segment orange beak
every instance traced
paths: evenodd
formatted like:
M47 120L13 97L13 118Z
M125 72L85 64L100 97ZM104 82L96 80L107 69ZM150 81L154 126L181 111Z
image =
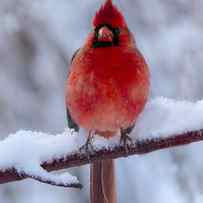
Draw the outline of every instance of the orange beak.
M112 32L108 27L104 26L103 28L102 26L99 30L98 35L98 41L103 42L113 42L113 33Z

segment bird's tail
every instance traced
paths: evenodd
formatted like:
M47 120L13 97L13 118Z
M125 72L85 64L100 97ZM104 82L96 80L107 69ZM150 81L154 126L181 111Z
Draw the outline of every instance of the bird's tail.
M90 177L91 175L90 185L91 183L90 187L91 203L116 203L116 192L115 175L115 171L114 160L110 159L106 159L108 160L97 161L92 164L91 163Z

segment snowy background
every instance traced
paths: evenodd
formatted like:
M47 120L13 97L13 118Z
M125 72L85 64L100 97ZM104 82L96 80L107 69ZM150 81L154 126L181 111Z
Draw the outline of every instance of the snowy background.
M81 46L90 28L91 19L102 0L76 0L72 1L62 0L57 1L49 0L1 0L0 9L0 130L1 138L20 129L39 130L52 133L62 132L66 125L64 98L64 88L69 60L76 49ZM150 67L152 79L151 97L164 96L175 99L182 100L196 101L203 98L203 66L203 2L199 0L155 0L151 1L143 0L115 0L115 2L124 13L130 28L135 33L138 46L145 56ZM119 202L135 203L199 203L203 201L203 149L203 144L199 143L184 147L157 152L143 156L135 156L117 161L117 174ZM59 203L83 203L88 202L88 166L70 170L72 174L76 175L86 187L84 190L64 189L43 185L31 180L15 183L11 183L0 186L0 203L36 203L40 202ZM190 115L185 115L185 119L190 118Z

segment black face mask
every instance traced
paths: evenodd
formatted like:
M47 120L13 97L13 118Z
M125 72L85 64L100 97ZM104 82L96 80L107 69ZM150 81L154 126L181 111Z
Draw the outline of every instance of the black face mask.
M119 46L119 36L120 32L119 28L113 28L109 25L107 24L103 24L101 25L95 29L95 38L93 44L93 48L106 47L110 47ZM105 41L103 42L98 40L99 32L100 28L104 27L105 26L110 30L112 31L113 35L113 41L111 42L105 42Z

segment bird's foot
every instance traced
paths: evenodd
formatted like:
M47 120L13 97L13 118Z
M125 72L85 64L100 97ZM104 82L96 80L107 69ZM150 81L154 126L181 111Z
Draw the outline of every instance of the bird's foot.
M133 144L132 138L129 136L129 134L124 131L121 130L120 146L121 145L123 145L125 149L126 154L128 154L129 150L129 146Z
M86 143L79 148L80 153L84 153L87 154L89 160L91 154L94 150L94 148L92 144L93 138L92 134L90 133L86 142Z

